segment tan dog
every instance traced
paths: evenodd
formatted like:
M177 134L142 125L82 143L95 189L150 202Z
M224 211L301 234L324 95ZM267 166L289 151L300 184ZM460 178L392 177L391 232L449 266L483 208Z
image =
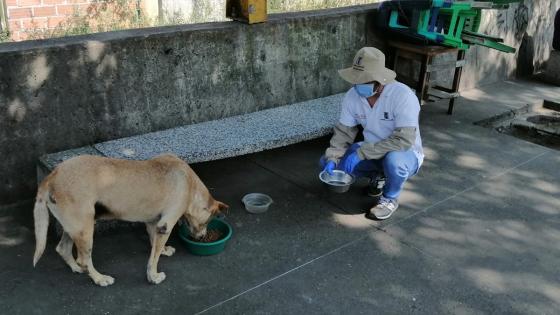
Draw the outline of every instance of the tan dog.
M148 161L131 161L84 155L70 159L60 164L39 186L34 209L36 248L33 261L34 267L45 249L49 219L49 210L60 223L64 230L62 237L56 249L73 271L78 273L87 272L94 282L102 287L115 283L112 277L100 274L92 264L92 247L95 219L117 219L136 222L145 222L152 247L147 267L147 277L149 282L157 284L165 280L165 274L156 272L160 254L171 256L176 249L165 245L176 222L183 216L188 222L191 234L195 237L203 237L206 233L206 226L215 214L229 207L225 204L214 200L205 186L188 164L173 155L162 155ZM77 260L74 259L72 252L73 244L77 246Z

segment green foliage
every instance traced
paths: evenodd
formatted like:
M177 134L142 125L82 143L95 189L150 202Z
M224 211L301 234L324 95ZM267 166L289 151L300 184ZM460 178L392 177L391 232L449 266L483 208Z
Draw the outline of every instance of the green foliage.
M59 37L111 31L138 28L152 26L152 22L141 14L137 1L123 0L107 0L103 2L95 2L90 5L85 12L81 12L76 9L72 17L60 24L55 29L45 30L36 30L28 34L31 39L35 39Z
M9 42L11 41L9 32L5 31L1 31L3 32L0 32L0 43Z
M268 13L274 13L289 12L296 11L313 10L342 7L344 6L348 6L381 2L381 0L304 0L300 1L286 0L268 0Z
M216 8L214 1L202 2L196 2L192 0L174 0L178 1L193 1L194 9L190 14L185 15L181 12L175 12L171 15L164 16L161 20L149 18L141 12L140 5L141 1L131 0L108 0L102 1L98 0L90 4L86 11L77 11L77 5L73 16L53 29L46 30L36 29L28 33L29 39L38 39L78 35L101 32L157 26L197 23L220 20L225 20L225 8ZM273 13L322 9L361 4L380 2L380 0L303 0L299 1L289 0L268 0L268 12ZM0 42L5 38L0 33ZM224 11L223 16L219 14L220 9Z

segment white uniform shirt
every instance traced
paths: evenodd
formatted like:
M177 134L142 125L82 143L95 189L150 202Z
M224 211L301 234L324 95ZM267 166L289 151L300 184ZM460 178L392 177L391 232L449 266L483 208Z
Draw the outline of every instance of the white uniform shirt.
M362 97L352 87L346 94L343 100L340 121L341 124L350 127L361 125L363 129L364 138L366 143L376 143L385 139L392 135L395 128L406 127L416 127L416 137L415 142L412 148L418 159L418 166L422 164L424 158L418 120L420 108L419 102L416 96L409 87L396 81L385 86L380 97L372 108L369 104L366 98Z

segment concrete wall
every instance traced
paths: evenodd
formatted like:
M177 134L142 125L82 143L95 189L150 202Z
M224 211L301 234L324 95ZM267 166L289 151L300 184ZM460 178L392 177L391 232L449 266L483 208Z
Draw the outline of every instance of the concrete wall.
M505 44L517 48L517 53L509 54L479 46L472 46L466 53L467 64L463 69L461 84L461 90L489 84L518 76L520 77L529 76L544 70L545 64L549 59L552 48L553 28L555 12L560 8L560 0L523 0L518 4L512 4L508 10L483 10L483 18L479 32L503 38ZM430 80L436 80L439 84L450 85L453 77L451 71L443 71L432 75ZM419 64L400 65L399 68L404 69L403 73L409 76L417 76L419 69ZM455 59L455 55L445 55L438 58L433 62L442 62Z
M31 196L35 190L35 164L40 155L112 139L264 109L342 92L348 87L337 75L336 69L348 66L357 50L366 44L368 17L373 11L373 6L271 16L268 23L250 26L235 22L213 23L107 33L59 39L0 44L0 114L0 205Z
M505 54L482 47L472 47L467 54L468 63L462 80L462 88L468 88L480 85L484 85L517 75L522 76L527 76L543 70L546 62L549 58L552 47L554 17L555 13L560 7L560 0L523 0L517 5L513 5L507 10L485 10L481 26L480 32L502 37L508 45L518 48L518 52L514 54Z
M560 7L560 0L521 0L519 4L512 4L509 10L484 10L480 32L504 38L506 44L518 48L518 52L514 54L506 54L476 46L470 49L467 56L468 66L464 68L461 84L463 89L489 84L516 76L528 76L543 70L550 55L553 33L554 15ZM188 21L193 22L216 21L224 20L225 12L225 0L187 0L183 1L169 0L162 0L163 7L161 11L165 21ZM354 4L383 2L379 0L308 0L302 1L280 0L268 0L268 6L269 12L276 12L297 11ZM443 82L450 81L450 73L444 73L434 76Z

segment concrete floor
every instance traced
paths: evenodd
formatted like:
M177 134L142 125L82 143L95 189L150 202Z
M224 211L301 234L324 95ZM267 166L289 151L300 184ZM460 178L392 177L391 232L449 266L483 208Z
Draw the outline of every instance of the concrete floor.
M560 88L515 80L464 92L453 116L446 116L446 103L429 104L422 109L421 128L427 158L421 172L408 183L400 200L401 206L391 219L381 222L367 220L362 213L375 202L362 194L363 183L357 185L346 195L328 195L317 180L317 161L329 140L325 138L248 156L196 165L195 169L217 198L231 205L227 220L234 226L234 235L225 252L212 257L195 257L182 248L176 235L169 241L179 249L173 257L160 259L160 270L167 273L167 280L156 287L147 283L144 271L149 252L147 234L141 229L125 229L97 235L94 248L94 262L98 270L116 277L116 283L107 289L94 286L87 276L73 274L54 251L56 239L50 234L46 253L34 270L31 265L34 246L30 216L32 206L29 202L0 211L0 311L5 314L132 314L140 313L204 314L408 314L469 314L492 313L517 314L559 314L560 308L560 152L549 149L473 125L476 121L546 98L560 101ZM271 195L275 202L268 213L252 216L243 210L240 199L247 192L262 192Z

